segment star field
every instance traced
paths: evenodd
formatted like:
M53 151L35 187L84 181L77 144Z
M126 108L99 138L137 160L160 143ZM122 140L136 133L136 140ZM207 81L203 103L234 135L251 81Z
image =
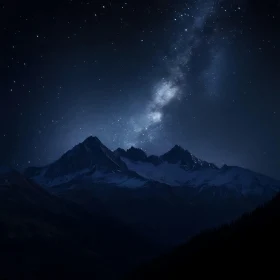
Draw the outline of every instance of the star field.
M278 127L280 120L280 58L279 54L280 40L280 10L279 1L268 1L264 3L237 0L147 1L63 1L4 1L0 10L2 48L0 64L1 73L0 132L0 147L1 161L22 168L31 165L44 165L54 160L66 151L90 135L95 135L111 149L134 146L142 148L148 153L159 154L178 144L189 150L198 157L219 164L238 165L258 171L280 179L280 131Z

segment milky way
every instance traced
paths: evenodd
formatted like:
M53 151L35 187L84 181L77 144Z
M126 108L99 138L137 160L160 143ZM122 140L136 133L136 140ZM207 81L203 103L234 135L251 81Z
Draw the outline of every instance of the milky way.
M132 117L129 123L130 126L124 142L124 147L137 146L143 144L146 142L152 142L162 128L162 123L164 120L164 109L175 99L179 100L181 94L183 94L184 85L189 81L185 71L193 54L193 51L200 46L202 33L208 20L215 15L216 9L220 1L197 1L195 5L190 8L187 4L182 11L176 13L174 20L188 23L187 22L188 16L191 14L192 21L190 26L185 26L184 30L179 31L179 37L172 47L172 55L166 61L167 72L169 73L167 77L163 77L154 87L152 95L143 112L137 115Z
M126 1L110 0L90 1L72 0L68 1L42 1L29 6L23 1L6 1L1 7L3 24L0 33L4 43L0 63L1 80L0 87L1 100L0 105L0 161L22 168L50 163L90 135L97 136L109 149L138 147L150 154L163 154L177 143L198 157L218 165L226 164L246 167L279 178L280 154L279 106L280 102L279 88L280 8L279 1L231 0L158 0Z

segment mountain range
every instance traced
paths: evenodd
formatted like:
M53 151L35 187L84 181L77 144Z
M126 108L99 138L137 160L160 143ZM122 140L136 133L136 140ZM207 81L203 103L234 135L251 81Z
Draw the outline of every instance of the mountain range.
M120 149L113 151L109 149L96 137L89 137L83 142L77 145L52 164L42 167L27 168L24 175L54 194L81 205L91 212L95 213L104 212L127 224L146 237L169 246L179 244L200 231L232 220L240 216L244 212L252 210L260 204L272 198L280 190L280 182L268 177L243 168L223 165L220 169L214 164L199 159L188 151L177 145L161 156L147 156L143 150L132 147L128 150Z
M43 167L31 167L26 169L25 174L28 177L46 187L52 187L78 179L92 180L91 182L111 184L122 187L127 187L132 188L143 187L152 182L173 186L182 186L206 189L210 187L222 187L229 190L232 190L241 195L252 194L261 195L265 192L270 191L274 192L279 190L279 182L266 176L251 171L243 168L225 165L220 169L214 164L199 159L188 151L177 145L176 145L168 152L160 156L152 155L148 157L143 150L132 147L128 150L120 149L113 151L109 149L96 137L89 137L84 142L79 144L69 151L65 153L62 157L50 165Z
M275 197L280 190L280 182L258 173L240 167L224 165L221 169L214 164L199 159L188 151L177 145L161 156L148 155L142 150L137 148L110 150L96 137L90 137L64 154L59 159L48 165L41 167L29 167L22 174L10 168L0 166L0 200L3 210L0 215L0 223L2 230L0 234L2 250L0 254L0 259L4 267L0 276L6 279L63 279L90 278L106 280L118 279L141 264L170 251L175 247L185 243L201 232L227 224Z

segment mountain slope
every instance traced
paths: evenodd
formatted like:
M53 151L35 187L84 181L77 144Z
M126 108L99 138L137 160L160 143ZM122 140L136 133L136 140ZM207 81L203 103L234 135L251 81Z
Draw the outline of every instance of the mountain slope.
M127 279L185 279L194 274L196 277L203 276L207 273L207 277L226 277L226 275L243 275L247 273L252 276L259 276L262 271L267 277L278 269L277 257L280 247L280 241L279 237L280 231L280 194L263 206L258 208L250 214L246 214L236 221L231 224L212 230L207 231L195 237L187 244L179 247L170 253L155 260L151 263L139 268L134 274L127 277Z
M55 194L73 202L80 204L91 212L97 213L101 209L106 212L127 224L146 237L159 243L164 247L170 247L185 242L187 239L205 229L215 227L235 219L247 211L251 211L263 202L270 199L273 194L269 193L259 196L242 196L238 195L233 191L226 190L222 187L216 187L199 190L195 188L185 187L174 187L154 182L152 182L144 187L138 188L117 187L113 185L103 184L98 184L90 182L77 180L55 187L51 189ZM100 202L100 205L96 204L96 201Z
M77 205L52 195L42 188L30 181L14 170L0 167L0 201L1 205L0 220L0 258L1 264L0 279L76 279L80 277L84 279L114 279L114 275L119 274L124 270L134 266L141 261L154 255L157 249L154 245L126 225L102 212L96 214L90 213Z
M108 149L95 137L89 137L84 142L79 144L56 161L50 165L42 168L30 168L26 170L26 175L49 191L63 198L79 204L92 213L98 213L105 212L135 229L138 232L155 241L159 242L164 246L172 246L177 245L204 229L215 227L238 217L247 211L251 211L260 204L272 198L280 190L280 182L243 168L226 166L219 168L213 164L198 159L188 151L177 145L162 156L147 156L144 151L133 147L127 150L119 149L113 152Z
M173 186L185 186L205 188L210 187L217 187L222 186L229 189L234 189L241 194L245 195L249 193L254 194L262 194L265 188L271 188L276 191L279 191L280 182L271 178L243 168L225 165L221 168L219 168L213 164L200 160L186 150L178 146L176 146L168 152L158 158L156 163L147 160L134 160L125 153L121 153L121 158L126 164L129 170L131 170L137 173L144 178Z
M101 142L97 137L88 137L84 142L77 145L72 149L67 152L60 158L56 161L48 166L44 168L27 168L25 172L26 176L33 177L42 174L47 178L54 179L58 177L76 174L80 174L82 172L88 172L95 168L105 171L127 170L126 166L119 158L115 157L114 153L111 151L104 145Z

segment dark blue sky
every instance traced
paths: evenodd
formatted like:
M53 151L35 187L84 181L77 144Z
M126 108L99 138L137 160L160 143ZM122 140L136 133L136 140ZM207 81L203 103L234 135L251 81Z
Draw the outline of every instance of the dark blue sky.
M149 153L160 154L178 143L200 158L219 164L240 165L279 178L280 154L280 88L279 84L280 62L280 12L279 1L216 1L212 0L198 1L69 1L8 1L1 5L0 13L2 46L0 65L1 76L0 89L1 94L0 111L1 122L0 149L1 161L20 167L32 165L42 165L54 160L64 152L91 134L99 137L102 142L110 148L135 146L143 148Z

